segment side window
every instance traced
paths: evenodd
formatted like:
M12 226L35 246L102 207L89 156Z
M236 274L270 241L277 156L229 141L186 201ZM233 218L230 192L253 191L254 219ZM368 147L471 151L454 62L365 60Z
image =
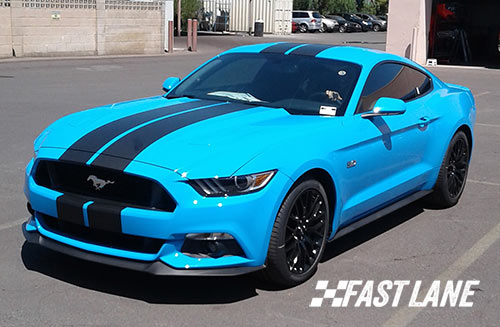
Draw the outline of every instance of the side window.
M299 17L299 13L295 12L292 12L292 18L298 18Z
M428 92L432 87L431 80L424 74L414 69L404 65L393 63L386 63L378 66L371 72L366 83L358 106L357 113L362 113L372 110L377 100L382 97L398 98L405 101L410 101Z
M306 12L301 12L301 18L309 18L309 14Z

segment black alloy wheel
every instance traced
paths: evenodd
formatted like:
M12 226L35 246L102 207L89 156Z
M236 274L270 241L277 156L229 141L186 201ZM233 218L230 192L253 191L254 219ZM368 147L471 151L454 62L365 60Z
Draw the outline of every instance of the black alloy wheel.
M295 274L301 274L309 270L316 261L324 242L325 234L326 205L323 196L315 189L308 189L301 193L295 201L289 216L286 228L285 245L286 258L289 270Z
M463 131L458 131L454 136L451 141L442 163L436 183L431 194L424 198L424 203L430 207L438 209L451 207L458 203L465 187L468 172L470 157L470 146L468 138Z
M453 145L447 164L446 171L447 169L447 179L448 191L451 198L457 197L462 191L465 184L467 172L469 156L469 152L466 140L462 139L458 139Z
M295 186L287 195L280 208L274 224L270 241L266 263L266 269L262 271L260 276L272 283L287 286L297 285L309 279L315 272L325 248L328 236L330 212L328 198L322 185L319 181L312 179L306 179Z

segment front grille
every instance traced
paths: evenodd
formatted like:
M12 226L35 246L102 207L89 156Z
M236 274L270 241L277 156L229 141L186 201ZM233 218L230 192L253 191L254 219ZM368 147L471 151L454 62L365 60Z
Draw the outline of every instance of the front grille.
M38 164L34 178L36 183L41 186L64 193L70 193L89 197L89 200L96 199L102 199L121 203L127 206L149 209L155 209L169 212L173 212L176 206L175 202L165 189L155 181L145 178L129 174L116 170L59 161L54 161L42 160ZM99 185L104 185L101 189L97 189L94 185L96 181L104 182Z
M154 254L158 253L165 241L160 239L136 236L93 229L83 226L58 219L54 217L38 213L37 218L41 225L47 230L59 235L84 242L107 247L136 252Z

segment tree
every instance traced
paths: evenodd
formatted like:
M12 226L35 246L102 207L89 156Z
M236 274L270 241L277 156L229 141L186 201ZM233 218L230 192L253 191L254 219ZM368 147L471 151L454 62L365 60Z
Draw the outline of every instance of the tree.
M319 4L318 5L318 0L294 0L293 3L293 8L296 10L318 10Z
M370 0L364 0L360 9L360 12L368 14L373 14L373 15L377 14L378 5L378 1Z
M389 0L377 0L378 7L377 10L377 14L380 15L384 15L388 13Z
M197 19L198 17L199 10L201 9L202 5L200 0L181 0L181 20L182 20L181 24L184 30L186 29L187 25L187 20L190 19ZM177 13L177 1L174 1L174 13L176 13ZM175 23L177 20L177 18L174 19ZM178 16L175 14L176 17Z
M356 0L319 0L318 6L318 10L323 14L336 13L348 13L355 12L357 8Z

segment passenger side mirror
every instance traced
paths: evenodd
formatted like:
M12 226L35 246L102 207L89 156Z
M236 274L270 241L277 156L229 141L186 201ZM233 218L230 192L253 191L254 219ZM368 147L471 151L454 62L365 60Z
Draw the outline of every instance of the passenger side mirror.
M406 105L404 101L400 99L382 97L378 99L372 111L369 111L362 114L362 118L367 118L381 116L387 116L400 115L406 113Z
M165 92L169 92L172 89L180 82L180 78L176 77L170 77L166 79L163 84L163 89Z

